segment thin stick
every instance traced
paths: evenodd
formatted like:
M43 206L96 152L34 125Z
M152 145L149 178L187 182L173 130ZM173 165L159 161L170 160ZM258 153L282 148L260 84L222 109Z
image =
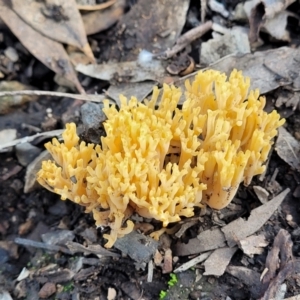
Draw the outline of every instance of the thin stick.
M60 246L54 245L49 245L41 242L37 242L32 240L20 238L15 238L14 242L17 244L25 246L29 246L31 247L43 249L51 251L59 252L59 251L64 253L72 255L72 252L68 249Z
M178 39L176 43L173 48L166 50L162 55L162 57L167 59L172 57L187 46L189 44L198 38L199 38L211 29L213 24L212 21L209 21L196 27L190 30L178 38Z
M105 95L98 95L84 94L86 95L80 94L76 94L57 92L48 91L30 90L24 90L22 91L8 91L0 92L0 97L5 96L26 95L44 96L59 97L66 97L75 99L80 100L98 102L103 102L104 96Z

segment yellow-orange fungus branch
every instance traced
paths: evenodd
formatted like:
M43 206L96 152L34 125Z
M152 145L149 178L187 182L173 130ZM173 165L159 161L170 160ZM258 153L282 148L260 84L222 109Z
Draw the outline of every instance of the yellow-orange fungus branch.
M259 96L258 90L248 92L250 81L242 76L241 72L234 70L227 81L225 74L212 70L197 73L194 82L186 82L185 101L180 109L178 103L183 91L173 86L164 85L162 92L155 87L150 100L140 104L134 96L129 101L122 95L120 111L106 100L103 110L107 117L104 126L107 135L101 138L101 146L78 141L75 124L68 124L63 136L64 142L60 143L55 139L45 145L55 161L44 161L38 176L39 184L60 195L63 200L68 199L85 207L87 212L92 212L97 226L110 226L111 233L103 236L108 240L106 247L112 247L118 237L122 237L133 230L134 224L128 219L131 213L135 212L144 217L161 221L164 228L170 223L179 221L182 216L187 217L193 216L195 207L200 207L205 203L216 209L221 209L231 202L242 180L247 186L254 176L265 171L265 163L278 127L285 123L276 111L269 113L264 112L265 98Z

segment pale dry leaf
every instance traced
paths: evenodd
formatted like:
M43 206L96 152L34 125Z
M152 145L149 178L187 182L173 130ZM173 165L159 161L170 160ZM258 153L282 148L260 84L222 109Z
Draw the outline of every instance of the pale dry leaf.
M262 204L265 204L268 200L269 192L267 190L260 186L253 186L253 189L256 195Z
M118 63L113 62L109 62L105 64L101 64L97 65L93 64L89 65L85 65L79 64L76 68L77 71L86 75L92 77L103 80L109 81L114 80L118 82L139 82L147 80L152 80L162 82L166 74L164 62L159 60L152 60L151 62L147 63L140 64L139 61L122 62Z
M251 0L244 3L244 10L249 20L250 28L249 39L251 43L256 42L259 38L259 33L262 28L268 32L272 36L280 40L289 41L290 39L290 35L288 30L286 30L287 18L291 16L298 18L295 14L289 13L285 10L289 5L296 1L294 0Z
M46 150L41 153L27 166L26 171L24 188L24 192L25 194L33 191L39 187L40 187L36 179L36 176L38 172L41 168L42 166L42 162L45 161L50 160L52 157L50 153Z
M121 104L120 99L120 94L124 95L128 99L129 99L134 95L137 99L140 102L144 100L152 91L156 83L153 81L144 81L146 82L132 83L123 83L116 85L110 85L110 86L106 92L106 95L113 99L117 104L120 108Z
M299 171L300 169L300 142L295 139L284 127L282 127L278 129L279 133L275 146L275 149L280 158L286 162L288 164L294 169Z
M219 35L201 44L201 62L207 64L214 63L219 59L228 55L233 54L243 54L250 53L250 47L247 30L244 28L236 26L229 30L223 35Z
M5 143L1 143L0 146L0 151L1 151L9 147L12 147L22 143L25 143L37 140L38 139L52 138L52 137L61 135L64 130L58 129L60 130L55 130L46 132L38 133L34 135L30 136L28 136L18 139L10 141L6 141Z
M194 254L200 253L219 248L224 247L226 246L226 242L225 237L221 230L219 228L211 230L206 230L202 232L195 238L190 239L188 243L183 243L179 242L175 245L173 249L174 255L180 256L184 256Z
M94 12L87 13L82 16L82 19L84 24L85 30L87 35L96 34L94 33L100 32L109 28L115 23L119 20L124 13L124 11L126 4L125 0L117 0L116 3L107 9L103 10L99 10Z
M295 2L297 0L263 0L261 1L264 5L266 18L272 18L278 13L285 10L288 6Z
M174 270L173 272L176 273L182 272L187 270L204 261L211 255L212 251L208 251L194 258L183 264L179 267Z
M246 220L242 218L239 218L225 226L221 228L221 229L224 234L228 244L231 247L235 246L239 241L253 234L259 230L272 215L275 211L280 205L290 191L288 188L268 202L252 210L249 218Z
M68 56L63 46L59 43L46 37L40 33L35 30L27 24L12 10L8 6L4 5L0 5L0 16L5 23L25 47L33 55L50 69L56 73L64 76L68 80L72 82L80 93L85 93L79 82L76 75Z
M93 62L95 61L93 53L88 43L82 19L77 7L75 0L50 0L44 1L26 0L28 1L20 0L11 0L13 10L28 24L37 31L50 38L53 40L75 46L82 50L91 60Z
M253 235L246 238L242 240L240 240L240 247L243 251L244 253L250 257L253 257L254 254L262 254L262 253L264 249L268 244L268 242L263 234L259 234L261 235Z
M296 89L300 88L300 73L295 71L296 70L300 69L300 49L294 49L290 47L280 47L280 48L263 51L259 51L243 55L230 55L223 58L212 64L207 68L224 72L228 75L235 69L242 71L244 76L250 78L251 84L250 89L259 89L260 93L264 94L273 90L281 86L290 85ZM184 83L187 79L194 80L196 72L186 76L175 82L176 86L184 88ZM185 97L181 97L181 101L183 101Z
M214 250L214 251L208 258L204 263L205 269L205 271L203 275L207 276L212 275L216 276L220 276L224 274L229 263L230 263L231 259L234 254L238 249L237 247L229 248L231 247L223 247L225 248L221 248Z

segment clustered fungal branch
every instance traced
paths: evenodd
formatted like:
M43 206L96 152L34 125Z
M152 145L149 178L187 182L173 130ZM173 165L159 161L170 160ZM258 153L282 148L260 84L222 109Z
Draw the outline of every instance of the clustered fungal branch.
M104 236L108 241L105 246L111 248L118 237L122 237L133 230L135 224L128 218L134 211L145 218L153 218L162 222L163 227L184 217L191 217L194 213L194 207L201 207L206 204L215 209L220 209L228 205L233 198L241 182L249 186L253 176L264 173L266 160L278 128L285 122L275 110L267 114L263 109L265 105L265 98L259 96L258 90L248 92L250 80L243 77L241 72L234 70L227 81L226 75L214 70L208 70L197 74L193 82L186 81L186 89L183 95L181 89L164 84L162 91L155 87L151 99L140 104L134 96L129 101L121 95L121 106L119 110L105 101L103 110L107 117L104 126L107 135L101 138L101 145L87 144L77 137L75 123L67 124L62 143L55 139L51 143L47 143L46 147L53 157L54 161L45 161L37 177L40 184L61 196L63 200L68 199L85 207L87 212L92 212L97 226L109 226L112 231ZM181 108L177 106L182 95L185 99Z

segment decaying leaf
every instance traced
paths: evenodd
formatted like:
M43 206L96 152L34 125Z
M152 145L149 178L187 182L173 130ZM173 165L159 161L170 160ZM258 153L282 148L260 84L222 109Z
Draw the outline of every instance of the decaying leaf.
M109 28L120 19L124 12L125 6L125 0L117 0L112 6L104 10L99 10L85 14L82 16L83 24L84 22L85 31L87 35L96 34L94 33L100 32Z
M64 76L65 78L73 83L80 93L84 93L84 91L80 84L78 80L75 72L72 66L68 56L63 46L59 43L46 37L31 27L26 23L12 10L2 2L3 3L0 7L0 16L6 24L20 41L33 55L50 69L56 73ZM4 0L0 0L0 3Z
M201 54L200 58L202 63L209 64L213 63L219 59L228 55L233 54L241 54L250 53L250 46L248 38L248 34L245 28L239 27L234 27L223 35L218 35L208 41L201 44Z
M92 65L85 65L79 64L76 68L76 70L88 76L103 80L109 81L113 80L117 82L139 82L147 80L151 80L161 82L163 82L163 80L166 75L165 67L164 66L164 62L159 60L152 60L151 62L143 63L142 64L138 61L122 62L118 63L112 62L104 64L98 65L90 64Z
M224 274L229 263L230 263L231 259L234 254L238 249L237 247L229 248L231 247L223 247L225 248L221 248L214 250L214 251L204 263L205 269L205 271L203 275L210 276L208 275L220 276Z
M186 263L182 264L181 266L174 270L174 273L182 272L187 270L204 261L211 255L212 251L208 251L192 259Z
M290 85L296 89L300 89L300 73L295 71L296 70L300 69L300 49L294 49L290 47L282 47L280 48L264 51L258 51L252 54L246 54L241 56L237 55L233 55L227 56L214 63L209 66L210 69L214 69L229 74L235 68L242 71L244 76L249 77L251 81L250 89L259 89L260 93L264 94L273 90L281 86ZM180 79L175 84L181 87L184 87L184 83L187 78L193 80L196 73L193 73Z
M51 156L47 150L45 150L32 161L27 167L26 171L24 189L24 193L28 193L31 192L36 189L39 185L36 180L36 175L40 168L41 168L42 164L43 161L51 159Z
M188 243L187 244L183 243L177 243L174 247L173 251L175 255L179 256L183 256L200 253L226 246L226 241L224 235L220 229L215 229L211 230L206 230L200 233L197 237L197 238L190 239Z
M269 195L269 192L267 190L260 186L253 186L253 190L258 198L262 204L263 204L267 203Z
M253 234L263 226L264 224L271 216L283 201L285 197L291 190L287 188L282 192L271 200L265 204L258 207L252 210L250 217L246 220L240 218L236 220L221 228L221 229L225 236L228 244L231 248L235 245L240 241Z
M245 2L244 7L245 12L249 20L250 25L250 29L249 38L251 43L258 41L259 33L262 28L268 32L272 36L279 40L288 41L290 40L290 35L288 30L286 29L288 17L292 16L296 18L298 16L284 10L296 0L251 0Z
M275 149L277 153L280 157L282 159L287 163L294 169L299 171L300 169L300 144L284 127L280 127L282 128L279 128L279 134L275 145Z
M263 234L259 234L261 235L253 235L248 237L244 239L239 241L240 248L242 249L244 253L250 257L253 257L254 254L261 254L266 246L268 245L268 242Z
M82 50L92 61L95 61L92 51L88 43L82 19L77 7L75 0L53 0L41 1L29 0L25 1L21 0L11 0L13 10L29 25L37 31L53 40L75 46Z
M155 86L155 82L151 81L144 81L146 82L132 83L123 83L116 85L111 85L107 91L106 90L106 95L113 99L117 104L120 108L121 103L120 102L120 94L124 95L128 99L130 99L133 95L138 99L136 100L141 101L145 99L152 91L154 86Z
M280 94L278 98L276 100L275 106L278 107L282 107L280 106L284 105L287 107L291 107L293 111L295 111L299 105L300 95L299 91L287 92L286 90L285 92Z

